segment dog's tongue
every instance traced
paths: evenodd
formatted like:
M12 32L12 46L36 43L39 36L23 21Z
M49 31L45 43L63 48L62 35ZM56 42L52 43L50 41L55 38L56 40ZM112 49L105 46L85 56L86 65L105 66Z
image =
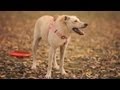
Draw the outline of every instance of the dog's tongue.
M84 35L84 33L83 32L79 30L79 34L78 32L79 35Z
M74 27L73 31L80 35L84 35L84 33L82 31L75 28Z

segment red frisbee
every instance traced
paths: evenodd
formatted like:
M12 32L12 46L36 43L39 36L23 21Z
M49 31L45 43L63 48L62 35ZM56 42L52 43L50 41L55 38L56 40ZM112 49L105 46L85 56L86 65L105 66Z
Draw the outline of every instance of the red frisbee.
M12 51L8 53L12 56L19 57L27 57L31 56L31 53L23 51Z

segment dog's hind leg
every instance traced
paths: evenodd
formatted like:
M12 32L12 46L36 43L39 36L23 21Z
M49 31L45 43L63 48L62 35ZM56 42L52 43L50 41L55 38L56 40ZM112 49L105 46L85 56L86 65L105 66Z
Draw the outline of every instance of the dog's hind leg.
M34 69L35 71L37 63L36 56L36 51L39 43L41 39L42 38L34 38L32 47L33 57L33 63L31 69Z
M33 59L33 63L31 69L36 69L37 62L36 57L36 51L39 43L41 39L39 27L38 28L39 24L40 23L36 23L35 26L33 40L32 47Z

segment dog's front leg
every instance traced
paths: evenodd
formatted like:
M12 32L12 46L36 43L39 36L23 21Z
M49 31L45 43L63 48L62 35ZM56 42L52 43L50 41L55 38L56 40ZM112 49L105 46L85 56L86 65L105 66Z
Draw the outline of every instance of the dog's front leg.
M56 51L53 59L53 68L57 70L59 70L59 65L57 64L56 57Z
M52 65L53 59L54 58L56 49L52 47L50 47L49 55L48 62L47 74L46 74L45 78L49 78L47 79L51 78Z
M60 71L62 75L66 75L67 74L64 69L64 58L66 49L68 44L66 44L60 47Z

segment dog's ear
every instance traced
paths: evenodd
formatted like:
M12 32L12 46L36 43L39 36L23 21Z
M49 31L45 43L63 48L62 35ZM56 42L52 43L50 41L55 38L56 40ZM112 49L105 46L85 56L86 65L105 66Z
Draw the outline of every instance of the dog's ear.
M70 17L66 16L64 18L65 21L70 19Z

